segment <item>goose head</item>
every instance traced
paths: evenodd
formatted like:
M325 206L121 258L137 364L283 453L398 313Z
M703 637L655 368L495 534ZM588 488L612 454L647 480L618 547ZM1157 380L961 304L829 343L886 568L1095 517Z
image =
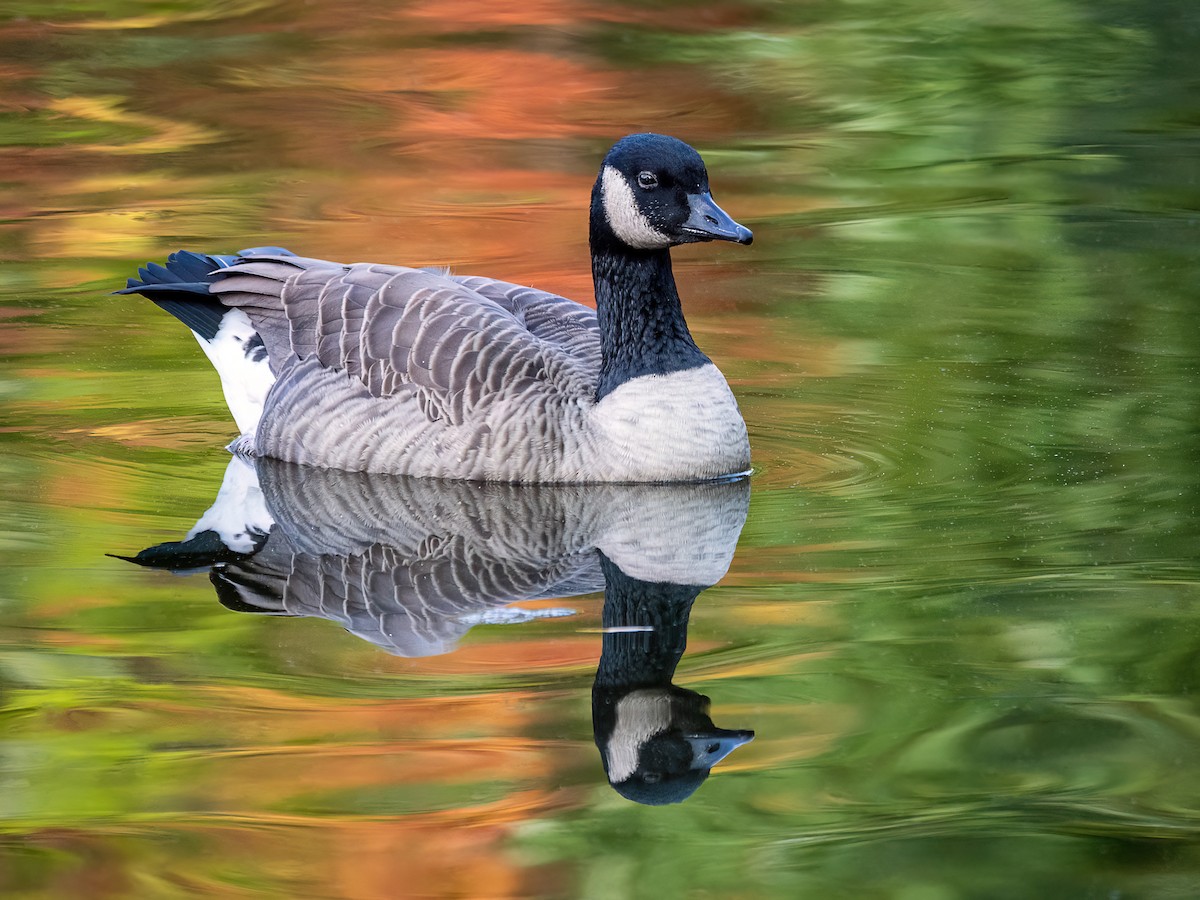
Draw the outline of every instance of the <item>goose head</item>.
M681 802L691 796L708 777L712 768L737 748L753 740L755 733L750 730L733 730L716 727L709 716L709 698L691 690L669 685L639 688L616 698L612 717L596 723L596 743L601 752L603 767L612 787L625 798L645 805L663 805Z
M664 250L679 244L717 240L751 244L752 232L736 222L716 204L711 196L706 168L698 152L677 138L650 133L628 135L612 147L604 159L592 194L591 225L593 244L615 244L642 251Z

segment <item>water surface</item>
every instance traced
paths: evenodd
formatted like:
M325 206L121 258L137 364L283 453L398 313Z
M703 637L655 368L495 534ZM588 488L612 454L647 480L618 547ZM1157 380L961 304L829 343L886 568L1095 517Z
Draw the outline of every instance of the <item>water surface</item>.
M0 468L8 488L0 498L0 891L12 897L324 896L1025 898L1194 896L1200 883L1200 427L1200 332L1195 325L1200 196L1200 13L1183 0L1019 0L999 6L956 0L789 4L381 3L73 3L9 1L0 13ZM269 616L223 606L207 576L182 577L108 558L185 537L221 487L232 429L215 377L187 332L144 300L108 296L138 264L183 246L217 253L268 243L327 258L446 265L589 299L585 202L600 156L618 135L647 128L673 133L702 150L721 206L756 232L753 247L691 246L674 254L681 292L696 339L729 376L750 428L756 469L729 574L693 599L676 668L674 643L653 659L678 690L709 698L715 725L754 732L682 804L635 804L611 787L593 733L594 688L610 621L593 562L470 621L407 657L333 616Z

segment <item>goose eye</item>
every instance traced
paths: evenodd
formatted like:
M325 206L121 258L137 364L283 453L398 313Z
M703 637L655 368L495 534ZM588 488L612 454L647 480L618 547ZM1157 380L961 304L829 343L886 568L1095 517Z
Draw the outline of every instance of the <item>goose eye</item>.
M658 177L653 173L648 171L644 171L638 174L638 183L641 188L646 189L651 189L657 187L658 183Z

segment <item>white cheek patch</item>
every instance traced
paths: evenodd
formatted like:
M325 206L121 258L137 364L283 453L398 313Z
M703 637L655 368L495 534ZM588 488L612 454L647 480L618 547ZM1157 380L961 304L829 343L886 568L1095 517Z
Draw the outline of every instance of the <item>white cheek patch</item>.
M616 712L616 724L607 748L608 776L612 783L618 783L626 780L636 771L641 747L653 736L667 730L671 725L671 699L669 694L649 689L642 689L631 693L619 701Z
M601 188L605 215L615 235L624 243L637 249L658 249L671 246L670 238L653 228L638 208L632 189L618 170L611 166L604 166Z

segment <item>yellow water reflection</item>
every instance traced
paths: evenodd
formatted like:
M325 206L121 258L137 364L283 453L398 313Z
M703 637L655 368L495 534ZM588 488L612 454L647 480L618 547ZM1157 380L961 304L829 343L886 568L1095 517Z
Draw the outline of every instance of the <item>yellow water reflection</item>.
M845 4L333 3L10 0L0 18L0 538L1 894L32 897L327 896L616 896L1188 896L1200 871L1195 753L1198 628L1196 241L1195 4L1138 2L915 0ZM215 253L269 243L328 258L452 266L590 299L585 206L600 154L620 133L649 128L675 133L703 150L723 206L756 231L750 251L682 250L675 267L696 339L729 376L750 426L756 468L748 516L728 578L696 600L676 682L713 698L715 720L757 731L687 803L653 810L622 801L605 782L587 700L603 645L600 595L574 599L575 617L472 627L453 654L394 657L323 619L240 615L218 605L208 580L141 571L103 555L185 535L220 483L232 428L215 379L189 336L147 303L107 295L140 263L184 246ZM547 611L560 596L520 604Z

